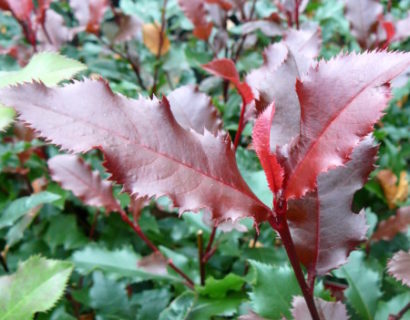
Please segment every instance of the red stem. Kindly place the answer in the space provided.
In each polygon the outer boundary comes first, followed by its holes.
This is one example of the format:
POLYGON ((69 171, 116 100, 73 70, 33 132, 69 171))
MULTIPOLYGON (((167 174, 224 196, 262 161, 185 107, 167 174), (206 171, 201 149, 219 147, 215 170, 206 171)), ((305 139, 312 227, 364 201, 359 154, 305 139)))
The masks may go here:
POLYGON ((213 242, 214 241, 217 228, 215 225, 214 225, 211 233, 209 241, 207 247, 205 251, 205 254, 207 254, 211 249, 213 242))
POLYGON ((410 303, 409 303, 396 315, 389 315, 388 320, 400 320, 410 309, 410 303))
POLYGON ((314 298, 312 293, 305 280, 305 278, 299 262, 286 218, 286 204, 282 204, 276 217, 272 215, 269 220, 269 222, 274 229, 278 232, 281 238, 289 259, 294 271, 297 280, 301 289, 311 316, 313 320, 320 320, 320 318, 314 302, 314 298))
POLYGON ((244 128, 244 119, 246 107, 245 101, 243 99, 241 110, 240 117, 238 125, 238 129, 235 136, 234 143, 234 147, 236 151, 237 146, 238 146, 241 135, 244 128))
POLYGON ((300 0, 295 0, 295 11, 294 13, 295 17, 296 29, 299 30, 299 12, 300 0))
POLYGON ((128 216, 125 211, 124 212, 123 210, 119 212, 121 217, 123 221, 127 223, 134 231, 148 246, 154 252, 158 253, 165 259, 166 259, 168 265, 182 277, 187 281, 186 285, 192 289, 194 288, 194 283, 183 271, 173 264, 172 260, 171 259, 167 259, 163 254, 147 237, 143 232, 138 224, 137 224, 130 220, 128 216))

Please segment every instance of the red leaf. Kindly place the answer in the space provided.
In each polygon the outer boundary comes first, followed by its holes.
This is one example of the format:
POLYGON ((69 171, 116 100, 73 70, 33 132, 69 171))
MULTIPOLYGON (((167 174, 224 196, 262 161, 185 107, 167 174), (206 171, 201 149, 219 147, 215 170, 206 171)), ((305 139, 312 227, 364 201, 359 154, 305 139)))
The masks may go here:
POLYGON ((126 15, 121 12, 116 13, 116 17, 119 21, 118 26, 118 30, 113 40, 114 43, 121 43, 132 40, 142 29, 142 21, 138 18, 134 16, 130 15, 126 15))
POLYGON ((246 82, 241 82, 237 71, 235 65, 233 61, 229 59, 216 59, 206 64, 202 65, 202 68, 211 73, 233 83, 241 96, 243 101, 246 105, 253 101, 253 94, 251 89, 246 82))
POLYGON ((272 103, 257 119, 254 126, 252 138, 253 138, 253 145, 266 175, 269 186, 273 193, 276 194, 282 187, 284 171, 278 162, 274 153, 271 152, 270 141, 270 133, 275 111, 274 105, 272 103))
POLYGON ((194 25, 194 29, 193 34, 198 38, 203 40, 207 40, 211 34, 212 28, 212 23, 208 23, 206 18, 206 14, 204 6, 204 2, 201 0, 178 0, 179 5, 186 16, 192 23, 194 25))
POLYGON ((112 184, 106 180, 102 180, 98 172, 99 171, 92 171, 91 167, 80 158, 74 155, 58 155, 48 160, 48 164, 52 179, 60 183, 63 188, 71 191, 86 204, 90 206, 106 208, 107 212, 115 211, 120 212, 121 208, 118 202, 114 197, 112 191, 112 184))
POLYGON ((78 30, 68 28, 65 24, 64 18, 59 14, 52 10, 47 10, 47 14, 45 15, 44 28, 47 32, 47 35, 42 28, 37 28, 37 40, 39 43, 39 48, 43 51, 54 50, 59 50, 61 46, 67 42, 72 40, 78 30))
POLYGON ((394 39, 394 41, 401 41, 406 39, 410 37, 410 15, 409 13, 407 17, 396 22, 395 28, 396 32, 394 39))
POLYGON ((232 3, 226 0, 206 0, 207 3, 212 4, 217 4, 221 8, 226 11, 229 11, 233 7, 232 3))
POLYGON ((405 207, 398 209, 396 214, 381 222, 380 223, 370 239, 373 241, 378 241, 382 240, 389 241, 393 239, 397 234, 406 232, 410 223, 410 205, 409 207, 405 207))
MULTIPOLYGON (((348 320, 349 318, 347 312, 346 306, 340 302, 331 302, 323 300, 319 298, 315 298, 315 304, 317 309, 320 316, 320 320, 348 320)), ((312 319, 304 298, 299 296, 293 298, 292 307, 292 314, 295 320, 312 320, 312 319)))
POLYGON ((159 252, 153 252, 153 253, 149 255, 144 257, 140 260, 137 262, 139 269, 145 270, 146 272, 157 275, 166 275, 168 274, 167 269, 167 259, 159 252))
POLYGON ((283 34, 284 30, 280 23, 276 22, 277 21, 265 20, 258 20, 254 21, 250 21, 245 23, 241 25, 242 31, 243 34, 247 34, 257 31, 255 30, 259 30, 264 34, 269 37, 271 37, 278 36, 283 34))
POLYGON ((300 134, 295 143, 291 145, 285 153, 287 158, 285 162, 285 198, 300 198, 308 191, 316 188, 317 175, 332 168, 342 165, 347 162, 353 149, 363 137, 367 135, 373 130, 373 126, 380 118, 390 98, 390 87, 386 83, 406 69, 410 64, 410 53, 368 52, 370 53, 341 55, 327 62, 322 61, 304 77, 302 81, 297 80, 296 89, 301 107, 301 123, 300 134))
POLYGON ((373 43, 376 40, 370 36, 377 28, 378 21, 378 17, 383 14, 383 7, 378 0, 344 0, 346 8, 345 16, 350 23, 351 29, 352 34, 357 40, 359 44, 363 49, 367 49, 371 48, 373 43))
POLYGON ((263 111, 267 106, 273 102, 275 103, 275 116, 272 123, 270 142, 271 152, 276 152, 276 147, 284 145, 288 143, 300 133, 300 107, 298 98, 295 89, 296 78, 299 77, 299 73, 295 58, 284 43, 277 43, 265 49, 264 54, 264 65, 260 68, 253 71, 246 77, 246 81, 254 90, 256 102, 256 107, 259 112, 263 111))
POLYGON ((296 61, 298 68, 299 74, 302 75, 306 73, 309 69, 313 63, 313 60, 319 55, 321 47, 321 30, 318 25, 313 24, 311 25, 304 25, 300 30, 290 29, 284 36, 284 42, 292 53, 296 61))
POLYGON ((192 85, 185 85, 171 92, 167 97, 173 114, 178 123, 183 127, 187 129, 191 128, 203 135, 205 129, 214 134, 215 136, 222 127, 222 122, 219 117, 217 109, 212 105, 210 97, 205 94, 200 92, 192 85))
POLYGON ((46 12, 49 8, 52 1, 53 0, 38 0, 38 7, 37 11, 36 16, 37 21, 42 25, 44 24, 46 17, 46 12))
POLYGON ((31 19, 31 14, 34 9, 34 5, 32 0, 22 0, 18 1, 14 0, 6 0, 4 1, 3 2, 2 7, 11 11, 17 20, 24 22, 29 23, 31 19))
POLYGON ((367 229, 364 211, 357 215, 351 211, 354 193, 363 186, 373 168, 373 164, 378 149, 373 144, 373 139, 367 137, 355 149, 352 156, 352 160, 347 163, 345 167, 340 167, 319 176, 318 181, 318 191, 308 193, 303 199, 289 200, 287 217, 299 259, 307 267, 310 276, 323 275, 345 263, 350 252, 356 245, 365 240, 365 234, 367 229))
POLYGON ((250 190, 242 178, 236 164, 235 153, 228 137, 221 134, 215 136, 206 131, 203 136, 192 130, 187 130, 180 126, 172 114, 167 101, 150 100, 144 99, 132 100, 114 94, 104 80, 88 81, 70 84, 62 88, 48 88, 41 84, 26 84, 1 90, 0 99, 4 104, 15 107, 24 121, 29 123, 50 141, 74 152, 84 152, 97 147, 103 150, 106 160, 105 166, 112 175, 111 179, 124 185, 124 189, 132 195, 153 197, 168 196, 172 199, 175 207, 179 207, 181 212, 189 210, 194 211, 204 208, 212 212, 213 219, 217 223, 230 219, 234 220, 247 216, 253 216, 257 222, 264 221, 269 210, 250 190))
POLYGON ((80 25, 85 27, 87 32, 91 33, 98 34, 101 22, 103 18, 105 11, 109 7, 108 0, 70 0, 70 5, 80 25))
POLYGON ((396 253, 388 263, 387 268, 388 266, 388 272, 395 278, 400 281, 404 284, 410 287, 410 252, 409 252, 400 251, 396 253))

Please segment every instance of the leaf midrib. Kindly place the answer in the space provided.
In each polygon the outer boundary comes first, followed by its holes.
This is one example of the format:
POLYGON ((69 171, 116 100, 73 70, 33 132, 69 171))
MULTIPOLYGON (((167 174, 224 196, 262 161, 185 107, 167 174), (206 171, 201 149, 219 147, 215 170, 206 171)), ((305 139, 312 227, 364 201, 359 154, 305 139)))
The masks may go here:
MULTIPOLYGON (((293 177, 297 176, 297 172, 301 166, 305 163, 306 159, 309 159, 309 154, 315 150, 316 145, 320 142, 323 135, 327 132, 329 128, 350 105, 366 90, 372 87, 375 82, 385 74, 384 72, 376 77, 361 89, 347 101, 346 105, 339 110, 333 117, 331 117, 317 137, 310 146, 301 161, 298 162, 288 179, 286 189, 290 182, 293 178, 293 177)), ((302 102, 301 105, 302 107, 302 102)))
MULTIPOLYGON (((256 202, 267 210, 271 210, 251 192, 249 193, 243 191, 226 182, 208 174, 197 169, 192 166, 174 158, 166 154, 153 149, 143 144, 138 143, 134 140, 131 140, 125 136, 122 135, 117 132, 113 131, 101 126, 89 122, 82 118, 78 118, 74 116, 61 111, 52 109, 33 103, 32 105, 40 109, 45 109, 46 111, 54 113, 73 119, 73 120, 85 123, 90 126, 114 134, 118 137, 124 140, 132 143, 153 153, 168 159, 193 171, 201 175, 206 177, 234 190, 235 191, 244 195, 248 198, 256 202)), ((245 183, 246 187, 248 185, 245 183)))

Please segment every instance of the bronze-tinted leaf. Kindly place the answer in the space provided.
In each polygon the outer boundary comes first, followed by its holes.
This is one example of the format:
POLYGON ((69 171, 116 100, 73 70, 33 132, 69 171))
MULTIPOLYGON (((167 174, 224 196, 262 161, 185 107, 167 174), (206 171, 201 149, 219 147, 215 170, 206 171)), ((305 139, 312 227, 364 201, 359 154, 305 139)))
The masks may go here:
POLYGON ((316 67, 311 69, 302 79, 297 81, 296 88, 301 107, 301 122, 300 135, 284 154, 286 159, 284 192, 285 198, 299 198, 309 191, 315 189, 318 174, 325 172, 332 168, 343 165, 348 161, 352 151, 359 141, 373 130, 373 126, 380 118, 390 98, 390 88, 386 83, 406 69, 410 64, 410 53, 369 52, 361 54, 340 55, 329 61, 321 61, 316 67))
POLYGON ((388 263, 388 271, 391 275, 404 284, 410 287, 410 252, 398 251, 392 258, 388 263))
POLYGON ((397 234, 406 232, 410 223, 410 207, 403 207, 397 210, 396 214, 381 222, 380 223, 370 239, 373 241, 378 241, 382 240, 389 241, 393 239, 397 234))
POLYGON ((137 262, 139 269, 145 270, 146 272, 157 275, 166 275, 168 274, 167 269, 167 260, 164 256, 164 255, 159 252, 156 251, 151 254, 142 258, 142 259, 137 262))
POLYGON ((104 80, 88 81, 68 85, 62 88, 48 88, 39 83, 22 85, 1 90, 0 100, 7 105, 15 107, 23 120, 39 131, 42 136, 72 152, 85 152, 93 148, 102 148, 106 159, 105 166, 112 175, 111 179, 124 186, 125 190, 131 194, 140 197, 145 196, 152 197, 169 196, 175 205, 181 211, 207 209, 212 213, 213 220, 217 223, 230 219, 234 220, 247 216, 253 216, 259 222, 265 219, 269 210, 251 191, 241 176, 236 164, 235 153, 230 140, 225 134, 213 135, 206 131, 202 135, 192 130, 187 130, 180 126, 173 116, 167 100, 161 101, 141 98, 137 100, 128 99, 114 94, 104 80))
POLYGON ((270 135, 273 118, 274 120, 275 109, 272 103, 257 119, 254 126, 252 138, 253 145, 263 168, 266 175, 269 186, 273 193, 277 194, 282 187, 284 171, 278 162, 275 153, 271 152, 270 139, 270 135))
MULTIPOLYGON (((339 302, 332 302, 323 300, 319 298, 315 298, 315 304, 319 315, 321 320, 349 320, 346 307, 343 303, 339 302)), ((292 314, 295 320, 312 320, 312 319, 304 298, 300 296, 296 296, 298 297, 294 297, 292 304, 292 314)))
POLYGON ((207 21, 205 9, 203 0, 178 0, 179 5, 186 16, 192 23, 194 25, 194 29, 193 34, 198 38, 203 40, 207 40, 211 34, 212 28, 212 23, 207 21))
POLYGON ((356 38, 358 42, 363 49, 369 49, 375 40, 376 39, 372 39, 372 32, 376 31, 379 17, 383 12, 383 7, 381 3, 377 0, 344 0, 345 4, 346 12, 345 16, 349 20, 351 27, 351 32, 356 38))
POLYGON ((58 155, 48 160, 48 164, 52 179, 59 183, 63 188, 71 191, 87 205, 98 207, 104 207, 108 212, 113 211, 121 211, 121 208, 118 202, 113 195, 112 186, 111 182, 102 179, 97 171, 92 171, 91 167, 80 158, 74 155, 58 155))
POLYGON ((205 129, 216 135, 218 131, 222 129, 222 123, 217 110, 212 104, 210 97, 205 94, 200 92, 192 85, 185 85, 171 92, 167 97, 173 114, 178 123, 183 127, 187 129, 191 128, 199 133, 203 134, 205 129))
POLYGON ((287 215, 289 224, 299 259, 306 267, 310 275, 323 275, 346 262, 350 252, 356 245, 365 240, 365 236, 367 228, 364 212, 356 214, 351 211, 354 193, 363 186, 373 168, 373 164, 378 149, 373 144, 373 139, 368 137, 358 145, 353 153, 352 158, 344 167, 340 167, 320 175, 318 179, 318 191, 308 193, 301 199, 289 201, 289 207, 287 215))

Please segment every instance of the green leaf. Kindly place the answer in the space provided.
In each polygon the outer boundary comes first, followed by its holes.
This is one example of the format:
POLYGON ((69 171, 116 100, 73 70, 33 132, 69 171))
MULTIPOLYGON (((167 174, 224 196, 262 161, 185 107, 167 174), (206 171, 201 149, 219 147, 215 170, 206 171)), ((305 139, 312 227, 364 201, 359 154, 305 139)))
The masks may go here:
POLYGON ((7 107, 2 107, 0 104, 0 131, 3 130, 9 126, 13 121, 16 113, 15 113, 14 109, 7 107))
POLYGON ((42 81, 45 85, 49 86, 58 84, 61 81, 72 77, 79 72, 85 70, 86 66, 80 62, 61 55, 57 53, 43 52, 33 56, 30 61, 25 67, 18 71, 2 72, 0 74, 0 87, 4 87, 9 85, 26 82, 30 82, 34 80, 42 81))
MULTIPOLYGON (((406 292, 406 293, 401 294, 392 298, 392 299, 387 302, 383 301, 379 301, 375 317, 375 320, 387 320, 389 315, 395 315, 401 311, 407 304, 410 300, 410 292, 406 292)), ((402 319, 407 319, 405 315, 402 319)))
POLYGON ((133 295, 132 300, 132 305, 136 304, 139 308, 138 308, 136 320, 145 320, 158 319, 159 315, 167 306, 171 298, 171 293, 167 287, 163 287, 159 289, 145 290, 139 293, 133 295))
POLYGON ((50 203, 59 199, 60 199, 60 196, 49 192, 41 192, 33 195, 20 198, 12 202, 6 209, 0 217, 0 229, 9 226, 13 225, 16 221, 24 215, 31 209, 35 207, 46 203, 50 203))
POLYGON ((226 296, 228 291, 240 291, 245 281, 243 278, 235 274, 230 273, 222 279, 217 279, 210 277, 206 279, 205 286, 201 287, 202 286, 196 286, 196 290, 200 295, 204 295, 213 298, 222 298, 226 296))
POLYGON ((74 215, 58 215, 53 217, 49 220, 50 224, 46 233, 44 239, 53 251, 60 245, 64 246, 65 250, 75 249, 83 246, 88 243, 88 238, 80 231, 77 225, 76 219, 74 215), (61 232, 62 229, 65 232, 61 232))
MULTIPOLYGON (((0 88, 10 85, 26 82, 30 82, 33 80, 41 81, 48 86, 58 84, 61 80, 69 79, 79 72, 86 69, 85 65, 75 60, 63 56, 57 53, 45 52, 34 55, 28 64, 20 70, 16 71, 0 72, 0 88)), ((7 126, 11 124, 15 116, 15 111, 0 104, 0 130, 4 130, 7 126)))
POLYGON ((0 277, 0 320, 31 319, 34 313, 39 312, 44 312, 52 308, 62 295, 67 282, 72 270, 72 263, 64 261, 48 260, 38 256, 34 256, 20 265, 16 273, 12 275, 0 277))
POLYGON ((299 295, 301 294, 298 283, 291 268, 287 265, 283 266, 274 266, 250 260, 250 263, 253 268, 255 274, 255 278, 252 284, 252 291, 249 295, 251 300, 252 309, 261 316, 271 319, 279 319, 285 316, 291 319, 291 303, 293 296, 299 295))
POLYGON ((99 319, 123 319, 129 317, 130 307, 129 300, 127 296, 125 285, 118 283, 113 280, 105 278, 102 272, 95 272, 93 275, 93 285, 90 290, 89 294, 90 296, 91 306, 98 311, 98 315, 104 315, 104 317, 99 319))
POLYGON ((187 319, 187 316, 192 308, 194 304, 195 298, 195 293, 188 291, 186 291, 174 300, 167 308, 162 311, 159 317, 159 320, 170 320, 168 319, 177 320, 183 320, 187 319))
POLYGON ((360 318, 361 319, 366 319, 370 320, 374 319, 378 301, 382 294, 380 288, 380 275, 375 271, 366 263, 363 252, 356 251, 351 253, 347 264, 343 266, 338 270, 335 271, 336 276, 344 278, 348 281, 349 287, 345 292, 345 296, 347 297, 349 303, 355 310, 360 318))
POLYGON ((149 279, 166 280, 174 282, 183 282, 180 278, 169 275, 164 276, 152 274, 137 268, 137 263, 140 258, 131 248, 126 247, 112 251, 105 248, 99 247, 96 245, 89 245, 83 249, 75 252, 72 257, 72 261, 74 262, 77 271, 83 274, 88 274, 95 270, 100 270, 116 278, 121 278, 126 277, 140 279, 149 279))

